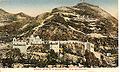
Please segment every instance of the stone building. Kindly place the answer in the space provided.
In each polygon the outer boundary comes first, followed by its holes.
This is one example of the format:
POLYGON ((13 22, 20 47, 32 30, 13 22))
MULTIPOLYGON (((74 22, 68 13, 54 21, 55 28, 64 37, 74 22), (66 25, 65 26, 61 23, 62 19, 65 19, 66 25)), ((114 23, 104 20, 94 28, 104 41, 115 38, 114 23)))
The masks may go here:
POLYGON ((59 53, 60 49, 60 44, 75 44, 75 43, 84 45, 83 51, 82 52, 84 53, 86 49, 92 52, 94 51, 94 44, 91 43, 87 41, 88 42, 75 41, 75 40, 61 41, 43 41, 43 40, 39 38, 39 36, 34 37, 33 35, 28 39, 29 41, 18 40, 15 38, 13 38, 13 48, 18 48, 22 51, 20 52, 24 52, 25 53, 28 47, 32 45, 37 45, 44 44, 48 44, 50 48, 48 49, 52 49, 57 53, 59 53))
POLYGON ((58 40, 56 43, 52 43, 51 41, 50 45, 50 49, 52 49, 57 53, 59 53, 59 47, 60 45, 58 40))
POLYGON ((27 43, 22 40, 17 40, 14 36, 13 41, 13 48, 19 48, 22 53, 26 53, 27 49, 29 45, 27 45, 27 43))

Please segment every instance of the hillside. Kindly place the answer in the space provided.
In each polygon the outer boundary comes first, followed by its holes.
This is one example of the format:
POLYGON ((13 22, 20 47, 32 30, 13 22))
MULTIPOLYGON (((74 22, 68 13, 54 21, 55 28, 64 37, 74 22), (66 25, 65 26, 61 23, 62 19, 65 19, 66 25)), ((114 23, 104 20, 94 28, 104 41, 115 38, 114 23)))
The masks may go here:
POLYGON ((88 40, 94 44, 99 44, 103 46, 112 46, 116 47, 118 46, 117 42, 118 30, 118 20, 102 9, 100 7, 86 3, 80 3, 74 6, 69 7, 65 7, 65 6, 53 9, 51 13, 49 15, 42 23, 42 24, 37 27, 33 30, 33 35, 35 36, 37 35, 44 40, 73 40, 86 41, 88 40))
POLYGON ((10 42, 11 42, 12 38, 14 37, 18 37, 23 36, 21 35, 30 31, 35 27, 39 25, 40 23, 37 22, 34 17, 29 16, 25 14, 22 12, 21 12, 17 14, 12 14, 7 12, 2 9, 0 9, 0 37, 1 41, 10 42))
MULTIPOLYGON (((13 62, 17 62, 24 65, 24 64, 28 64, 32 66, 33 67, 47 67, 50 65, 63 65, 68 68, 68 65, 75 65, 79 66, 79 63, 83 67, 111 67, 117 67, 118 65, 118 20, 107 12, 98 6, 82 2, 83 3, 78 3, 77 5, 71 6, 64 6, 52 9, 52 11, 50 12, 46 12, 35 17, 31 17, 23 13, 13 14, 7 12, 2 9, 0 9, 0 40, 2 43, 6 43, 10 42, 11 44, 10 46, 3 46, 6 44, 1 44, 1 47, 7 47, 2 49, 2 50, 6 56, 6 59, 10 57, 13 62), (27 54, 21 53, 19 48, 17 48, 13 49, 11 45, 13 45, 12 42, 13 37, 16 37, 22 44, 22 41, 26 41, 26 45, 29 44, 30 37, 37 37, 38 40, 39 36, 44 42, 45 40, 45 44, 33 44, 31 43, 26 50, 27 54), (54 49, 50 49, 50 45, 52 45, 52 43, 50 44, 46 44, 50 41, 73 41, 88 42, 93 44, 94 46, 93 51, 89 51, 85 50, 85 46, 83 45, 86 43, 81 44, 73 43, 60 44, 59 47, 59 53, 55 53, 54 49), (9 49, 9 52, 5 51, 9 49), (19 54, 16 53, 18 52, 19 54)), ((0 55, 2 56, 2 52, 0 52, 1 54, 0 55)), ((23 48, 25 45, 24 43, 23 48)), ((54 48, 54 43, 53 46, 54 48)), ((19 47, 19 43, 18 46, 19 47)))

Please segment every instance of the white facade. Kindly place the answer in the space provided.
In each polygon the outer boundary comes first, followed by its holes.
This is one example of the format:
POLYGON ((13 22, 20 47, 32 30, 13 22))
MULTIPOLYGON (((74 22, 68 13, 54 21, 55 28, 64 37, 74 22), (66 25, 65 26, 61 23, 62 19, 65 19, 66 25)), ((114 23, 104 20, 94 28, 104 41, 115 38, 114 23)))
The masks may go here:
MULTIPOLYGON (((25 53, 28 47, 32 45, 34 45, 45 44, 46 42, 45 41, 41 41, 43 40, 38 37, 40 36, 34 37, 33 35, 29 38, 29 42, 28 40, 29 43, 25 42, 22 40, 18 40, 15 38, 13 38, 13 48, 18 48, 22 51, 20 52, 24 52, 25 53)), ((70 40, 68 41, 49 41, 46 43, 49 43, 50 47, 51 50, 52 48, 55 52, 59 53, 59 48, 60 44, 72 44, 76 43, 79 44, 83 44, 85 46, 84 51, 87 49, 88 50, 92 52, 94 51, 94 44, 88 42, 84 42, 78 41, 70 40)))
POLYGON ((111 56, 111 53, 107 53, 107 56, 111 56))
POLYGON ((25 44, 27 43, 22 40, 18 40, 15 38, 13 38, 13 48, 19 48, 22 53, 26 53, 26 51, 28 47, 29 46, 25 44))
POLYGON ((57 44, 50 44, 50 49, 52 49, 57 53, 59 53, 59 45, 57 44))
POLYGON ((52 41, 54 42, 50 41, 49 40, 50 45, 50 49, 52 49, 57 53, 59 53, 59 49, 60 43, 59 41, 52 41))
POLYGON ((13 38, 13 45, 23 45, 21 46, 26 45, 26 44, 27 43, 22 40, 18 40, 15 38, 13 38))
POLYGON ((87 50, 93 52, 94 52, 94 44, 87 42, 85 42, 85 50, 87 50))
POLYGON ((26 53, 27 47, 25 46, 13 46, 13 48, 19 48, 22 53, 26 53))
POLYGON ((32 35, 29 39, 29 44, 43 44, 45 42, 41 40, 43 39, 38 38, 40 37, 39 36, 35 37, 32 35))

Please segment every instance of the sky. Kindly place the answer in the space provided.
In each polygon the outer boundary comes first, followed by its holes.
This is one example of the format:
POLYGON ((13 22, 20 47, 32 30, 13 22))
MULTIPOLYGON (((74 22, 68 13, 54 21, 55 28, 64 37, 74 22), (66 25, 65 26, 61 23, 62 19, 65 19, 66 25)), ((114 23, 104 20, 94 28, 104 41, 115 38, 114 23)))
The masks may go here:
MULTIPOLYGON (((49 12, 54 8, 64 6, 72 6, 77 4, 80 3, 81 0, 0 0, 0 8, 4 9, 6 11, 11 13, 15 13, 24 12, 24 13, 34 17, 40 14, 45 12, 49 12)), ((108 12, 112 15, 117 18, 118 16, 118 0, 86 0, 86 2, 94 5, 97 5, 108 12)))

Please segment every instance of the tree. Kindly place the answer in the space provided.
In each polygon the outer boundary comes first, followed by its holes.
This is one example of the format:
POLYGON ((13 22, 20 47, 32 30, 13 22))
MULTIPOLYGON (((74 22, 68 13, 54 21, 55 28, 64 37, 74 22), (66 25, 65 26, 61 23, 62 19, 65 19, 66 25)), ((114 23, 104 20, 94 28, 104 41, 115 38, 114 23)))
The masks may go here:
POLYGON ((53 65, 55 65, 57 62, 58 57, 57 52, 56 54, 52 48, 49 52, 48 57, 47 55, 48 60, 48 64, 53 65))

